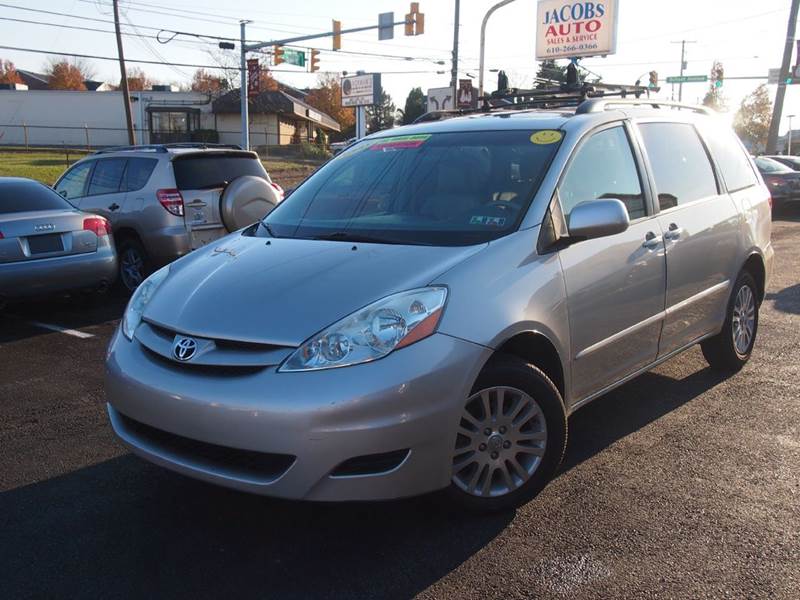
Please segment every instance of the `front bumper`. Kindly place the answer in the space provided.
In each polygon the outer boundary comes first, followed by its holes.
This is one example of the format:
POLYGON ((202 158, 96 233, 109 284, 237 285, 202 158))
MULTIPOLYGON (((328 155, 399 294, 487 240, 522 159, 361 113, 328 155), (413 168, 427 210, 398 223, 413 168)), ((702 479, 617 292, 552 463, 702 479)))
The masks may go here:
POLYGON ((492 350, 439 333, 370 364, 306 373, 277 373, 275 367, 252 371, 233 372, 180 365, 152 355, 136 341, 130 342, 118 332, 112 341, 107 358, 106 388, 111 422, 117 435, 130 449, 147 460, 198 479, 250 492, 284 498, 332 501, 389 499, 420 494, 446 487, 450 482, 452 454, 460 412, 476 377, 492 350), (261 477, 228 466, 190 449, 195 441, 219 448, 293 457, 288 468, 261 477), (407 450, 404 460, 390 470, 370 474, 331 476, 338 466, 355 457, 407 450), (130 422, 178 436, 190 445, 161 445, 142 435, 140 426, 129 427, 130 422))

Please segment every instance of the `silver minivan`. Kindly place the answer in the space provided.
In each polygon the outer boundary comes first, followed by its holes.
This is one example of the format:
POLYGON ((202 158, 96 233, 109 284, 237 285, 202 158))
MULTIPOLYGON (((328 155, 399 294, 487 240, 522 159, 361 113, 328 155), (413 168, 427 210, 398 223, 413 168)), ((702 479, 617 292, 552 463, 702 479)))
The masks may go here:
POLYGON ((594 99, 568 110, 497 110, 380 132, 351 146, 316 172, 260 222, 228 236, 154 273, 134 294, 107 354, 108 414, 116 434, 132 451, 159 465, 216 484, 276 497, 327 501, 388 499, 442 490, 455 504, 479 510, 507 509, 531 500, 556 473, 567 443, 567 417, 586 403, 698 343, 712 367, 736 372, 748 361, 755 343, 759 312, 773 261, 769 192, 733 131, 701 108, 594 99))

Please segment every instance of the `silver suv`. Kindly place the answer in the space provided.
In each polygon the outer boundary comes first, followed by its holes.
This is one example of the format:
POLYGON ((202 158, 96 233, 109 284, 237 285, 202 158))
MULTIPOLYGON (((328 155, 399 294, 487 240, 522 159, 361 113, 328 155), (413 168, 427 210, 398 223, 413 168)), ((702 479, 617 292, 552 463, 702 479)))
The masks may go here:
POLYGON ((311 500, 387 499, 442 490, 457 504, 487 511, 517 506, 537 494, 557 470, 567 443, 567 417, 588 402, 698 343, 712 367, 736 372, 749 360, 756 339, 758 315, 773 261, 769 192, 733 131, 702 109, 594 99, 570 110, 499 110, 381 132, 350 147, 311 176, 261 222, 155 272, 134 294, 108 351, 106 387, 109 417, 117 434, 134 452, 160 465, 214 483, 266 495, 311 500))
POLYGON ((119 257, 119 281, 131 293, 149 272, 231 232, 251 224, 261 218, 283 198, 283 190, 272 181, 255 153, 243 151, 237 147, 200 144, 169 144, 112 148, 97 152, 75 164, 60 177, 54 187, 62 196, 79 209, 106 217, 111 223, 119 257))

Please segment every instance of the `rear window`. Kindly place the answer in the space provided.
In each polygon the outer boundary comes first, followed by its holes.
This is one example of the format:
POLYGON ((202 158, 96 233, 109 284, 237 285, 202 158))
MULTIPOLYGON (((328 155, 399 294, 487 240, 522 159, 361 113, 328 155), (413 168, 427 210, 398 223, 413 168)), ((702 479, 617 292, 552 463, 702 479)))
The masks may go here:
POLYGON ((267 174, 259 160, 249 155, 237 156, 213 154, 212 153, 177 158, 172 161, 177 188, 184 190, 191 190, 221 187, 241 176, 250 175, 268 179, 267 174))
POLYGON ((777 161, 763 157, 759 157, 755 159, 757 167, 764 173, 789 173, 794 172, 790 168, 777 161))
POLYGON ((27 181, 2 181, 0 185, 0 214, 16 213, 30 211, 60 210, 73 209, 71 205, 58 194, 50 188, 37 182, 27 181))
POLYGON ((748 156, 733 132, 720 127, 709 131, 705 138, 711 152, 717 163, 728 190, 734 192, 757 184, 757 179, 748 156))

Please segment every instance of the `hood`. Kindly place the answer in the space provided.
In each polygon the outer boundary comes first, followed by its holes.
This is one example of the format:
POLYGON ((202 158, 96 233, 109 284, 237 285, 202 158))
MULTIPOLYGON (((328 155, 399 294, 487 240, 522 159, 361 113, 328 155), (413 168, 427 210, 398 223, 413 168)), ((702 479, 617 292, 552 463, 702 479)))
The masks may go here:
POLYGON ((167 328, 201 337, 280 345, 296 347, 314 334, 366 305, 391 294, 427 285, 438 276, 486 246, 440 247, 372 244, 280 238, 260 238, 234 234, 193 253, 173 264, 170 273, 145 309, 144 318, 167 328))

